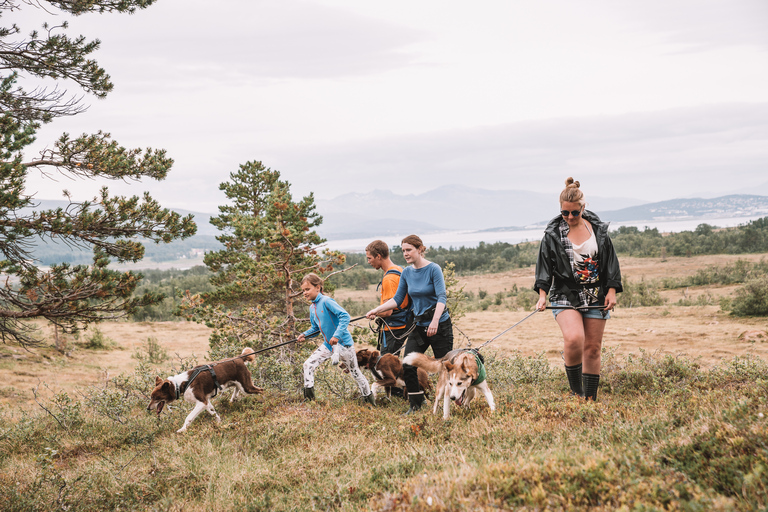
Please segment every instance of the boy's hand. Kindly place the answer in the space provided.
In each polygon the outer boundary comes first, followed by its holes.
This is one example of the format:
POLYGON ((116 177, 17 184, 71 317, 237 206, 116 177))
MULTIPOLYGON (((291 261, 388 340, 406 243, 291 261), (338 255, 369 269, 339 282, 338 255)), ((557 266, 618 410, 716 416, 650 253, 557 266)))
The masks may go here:
POLYGON ((332 346, 337 344, 338 343, 338 339, 336 337, 332 337, 329 341, 329 344, 332 346))
POLYGON ((304 334, 300 334, 297 338, 297 342, 302 343, 300 342, 304 342, 306 339, 306 338, 304 334))

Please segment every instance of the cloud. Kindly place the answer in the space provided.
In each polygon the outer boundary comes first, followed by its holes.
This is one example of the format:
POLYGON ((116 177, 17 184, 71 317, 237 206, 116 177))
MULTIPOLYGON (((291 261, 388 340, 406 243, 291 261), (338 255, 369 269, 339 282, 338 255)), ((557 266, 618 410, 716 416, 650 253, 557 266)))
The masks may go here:
POLYGON ((107 57, 111 69, 119 70, 122 82, 139 88, 150 81, 155 85, 164 82, 173 87, 205 87, 207 82, 326 78, 380 73, 410 65, 414 57, 407 48, 425 37, 419 31, 336 8, 302 0, 230 0, 213 4, 199 0, 165 0, 127 20, 122 16, 79 18, 72 22, 88 33, 99 34, 105 47, 113 50, 107 57))
POLYGON ((698 194, 710 194, 740 188, 747 182, 762 183, 768 156, 768 104, 722 104, 610 116, 527 121, 496 126, 372 140, 349 147, 345 145, 301 148, 297 151, 274 153, 273 165, 283 171, 304 192, 311 190, 324 197, 333 197, 334 191, 371 190, 371 180, 378 176, 377 187, 398 190, 402 193, 418 193, 449 183, 486 188, 543 190, 559 189, 565 177, 572 175, 584 183, 591 182, 592 194, 609 196, 621 188, 622 195, 651 201, 698 194))
POLYGON ((735 46, 754 46, 764 50, 768 48, 768 32, 765 27, 768 16, 768 4, 763 0, 678 0, 674 2, 665 2, 656 6, 648 2, 603 0, 589 2, 590 7, 613 19, 621 19, 629 28, 645 34, 656 34, 663 41, 679 46, 678 51, 696 52, 735 46))

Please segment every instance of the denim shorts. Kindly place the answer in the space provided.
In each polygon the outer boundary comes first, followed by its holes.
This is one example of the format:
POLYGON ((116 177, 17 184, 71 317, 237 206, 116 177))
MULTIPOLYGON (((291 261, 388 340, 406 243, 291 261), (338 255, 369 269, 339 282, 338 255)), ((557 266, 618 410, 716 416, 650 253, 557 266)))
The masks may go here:
MULTIPOLYGON (((605 320, 610 319, 610 311, 608 311, 597 309, 587 309, 585 310, 580 310, 582 318, 603 319, 605 320), (605 313, 605 316, 602 314, 605 313)), ((555 319, 560 312, 564 311, 564 309, 553 309, 552 312, 555 319)))

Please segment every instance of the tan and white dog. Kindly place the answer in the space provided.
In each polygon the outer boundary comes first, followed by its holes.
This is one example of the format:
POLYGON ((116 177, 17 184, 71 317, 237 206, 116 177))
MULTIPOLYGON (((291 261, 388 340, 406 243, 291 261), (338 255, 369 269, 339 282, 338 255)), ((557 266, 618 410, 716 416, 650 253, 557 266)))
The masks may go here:
MULTIPOLYGON (((211 398, 220 390, 234 388, 230 401, 234 401, 240 393, 258 394, 264 390, 253 385, 250 372, 245 365, 246 360, 252 362, 255 358, 255 354, 247 357, 237 357, 197 367, 168 378, 164 380, 156 376, 156 385, 151 394, 151 400, 146 410, 156 410, 159 416, 164 406, 182 397, 189 402, 196 405, 186 418, 183 425, 176 433, 184 432, 192 421, 205 409, 220 423, 221 419, 216 412, 211 402, 211 398)), ((248 354, 254 351, 250 348, 244 348, 242 355, 248 354)))
POLYGON ((468 407, 475 395, 475 390, 480 390, 484 395, 492 412, 496 410, 494 399, 485 377, 485 370, 481 359, 473 352, 465 350, 453 350, 440 359, 435 359, 421 353, 413 352, 409 354, 403 359, 403 363, 412 365, 425 370, 431 374, 438 373, 437 391, 433 409, 433 413, 437 414, 437 409, 441 399, 443 399, 443 419, 449 419, 451 402, 460 406, 468 407))

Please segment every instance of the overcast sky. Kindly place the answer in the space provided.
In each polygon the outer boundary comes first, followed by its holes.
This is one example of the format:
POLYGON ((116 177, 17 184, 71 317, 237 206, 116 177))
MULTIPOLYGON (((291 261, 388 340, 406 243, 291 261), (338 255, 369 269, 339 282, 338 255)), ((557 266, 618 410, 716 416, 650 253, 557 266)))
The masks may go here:
MULTIPOLYGON (((444 0, 365 2, 358 0, 163 0, 136 15, 88 15, 71 20, 72 31, 103 41, 97 59, 112 76, 116 88, 104 101, 86 97, 88 112, 49 124, 39 133, 39 144, 49 143, 65 130, 74 135, 104 130, 125 146, 165 148, 176 162, 168 180, 110 188, 125 195, 149 192, 165 206, 212 213, 226 200, 217 187, 243 162, 259 159, 291 181, 294 194, 329 199, 348 192, 387 189, 404 194, 423 192, 444 184, 559 193, 567 175, 580 180, 586 195, 630 197, 648 201, 752 191, 768 194, 768 3, 764 0, 492 0, 475 2, 444 0)), ((93 194, 101 184, 78 185, 65 179, 55 183, 32 179, 28 189, 42 199, 60 199, 62 187, 83 198, 93 194)), ((36 27, 28 7, 21 13, 4 14, 27 32, 36 27)))

